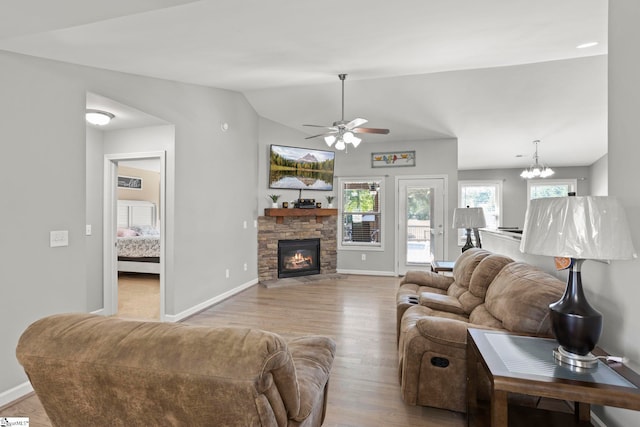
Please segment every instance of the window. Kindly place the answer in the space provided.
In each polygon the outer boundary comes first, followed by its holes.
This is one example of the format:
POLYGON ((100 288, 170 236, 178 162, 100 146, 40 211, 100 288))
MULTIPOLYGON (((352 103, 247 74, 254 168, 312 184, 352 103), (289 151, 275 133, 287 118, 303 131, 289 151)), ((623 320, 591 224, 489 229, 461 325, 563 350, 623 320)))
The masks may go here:
POLYGON ((502 191, 502 181, 459 181, 459 207, 482 207, 486 218, 487 228, 497 229, 501 225, 502 191))
POLYGON ((340 193, 340 201, 341 223, 339 230, 340 248, 345 249, 356 246, 360 249, 364 246, 382 249, 383 233, 382 227, 383 219, 383 200, 384 182, 382 178, 339 178, 340 193))
POLYGON ((567 197, 569 192, 575 192, 576 190, 577 183, 576 179, 556 180, 550 180, 543 179, 539 180, 529 180, 527 183, 528 200, 547 197, 567 197))
MULTIPOLYGON (((459 181, 459 207, 482 207, 485 215, 486 223, 486 228, 496 229, 501 225, 502 195, 502 181, 459 181)), ((458 240, 460 245, 464 245, 466 238, 466 232, 463 228, 458 231, 458 240)))

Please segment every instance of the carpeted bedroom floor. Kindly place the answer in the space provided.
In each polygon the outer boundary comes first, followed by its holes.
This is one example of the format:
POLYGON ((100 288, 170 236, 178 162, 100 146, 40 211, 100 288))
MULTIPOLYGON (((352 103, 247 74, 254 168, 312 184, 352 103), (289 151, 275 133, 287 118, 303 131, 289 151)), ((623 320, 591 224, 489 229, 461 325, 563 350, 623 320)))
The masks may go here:
POLYGON ((160 286, 159 275, 151 274, 121 273, 118 280, 118 317, 131 319, 156 320, 160 320, 160 286))

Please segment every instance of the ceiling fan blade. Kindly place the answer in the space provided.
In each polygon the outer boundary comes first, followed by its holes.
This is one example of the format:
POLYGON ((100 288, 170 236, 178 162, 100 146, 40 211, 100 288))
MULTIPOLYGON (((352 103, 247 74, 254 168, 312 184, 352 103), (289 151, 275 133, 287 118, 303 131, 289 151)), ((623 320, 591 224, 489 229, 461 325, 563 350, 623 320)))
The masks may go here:
POLYGON ((311 124, 303 124, 303 126, 311 127, 324 128, 333 131, 338 131, 338 127, 334 126, 313 125, 311 124))
POLYGON ((303 126, 314 127, 330 128, 332 126, 319 125, 307 124, 303 124, 303 126))
POLYGON ((324 133, 311 136, 304 138, 306 139, 310 139, 323 136, 322 137, 336 134, 338 133, 337 129, 336 131, 332 131, 324 133))
POLYGON ((387 129, 375 128, 359 128, 361 127, 352 129, 352 132, 357 133, 361 133, 380 134, 389 134, 391 130, 387 129))
POLYGON ((358 127, 368 122, 368 120, 363 118, 356 118, 345 125, 346 128, 349 129, 353 129, 358 127))

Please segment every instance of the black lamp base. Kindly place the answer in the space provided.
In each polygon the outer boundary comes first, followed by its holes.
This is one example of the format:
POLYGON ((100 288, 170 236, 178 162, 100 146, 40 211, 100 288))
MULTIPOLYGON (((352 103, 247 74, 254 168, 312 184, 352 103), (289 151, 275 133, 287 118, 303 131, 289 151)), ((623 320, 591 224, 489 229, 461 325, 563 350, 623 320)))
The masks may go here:
POLYGON ((551 323, 553 332, 560 346, 559 350, 554 351, 554 357, 560 362, 579 367, 587 367, 595 365, 597 359, 593 362, 593 356, 589 353, 594 349, 602 331, 602 315, 589 305, 582 288, 580 268, 584 260, 578 259, 572 259, 566 290, 562 298, 549 306, 551 323))
POLYGON ((466 230, 466 242, 465 244, 462 248, 462 252, 464 252, 469 249, 473 248, 474 246, 472 242, 471 235, 471 230, 472 229, 468 228, 466 230))

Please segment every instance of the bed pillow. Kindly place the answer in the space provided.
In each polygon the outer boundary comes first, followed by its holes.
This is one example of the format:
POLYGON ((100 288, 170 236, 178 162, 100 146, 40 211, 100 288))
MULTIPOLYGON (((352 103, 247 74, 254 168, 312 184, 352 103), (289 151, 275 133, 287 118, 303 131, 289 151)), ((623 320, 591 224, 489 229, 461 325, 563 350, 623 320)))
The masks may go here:
POLYGON ((137 225, 135 226, 131 226, 131 229, 135 231, 138 235, 143 236, 159 236, 160 233, 159 230, 150 225, 137 225))
POLYGON ((138 236, 138 234, 135 230, 124 228, 118 228, 117 231, 117 237, 131 237, 138 236))

